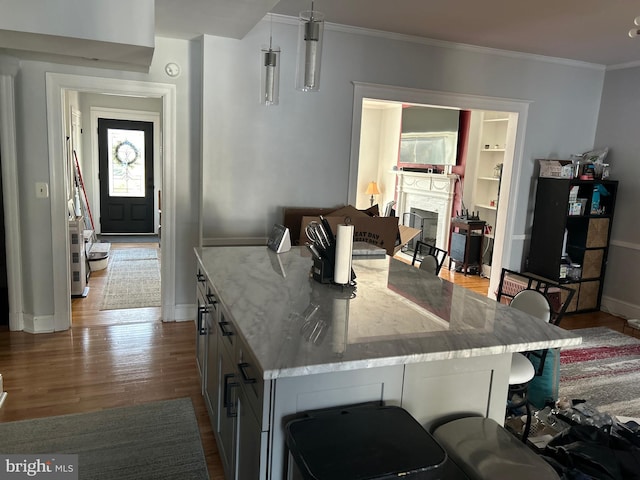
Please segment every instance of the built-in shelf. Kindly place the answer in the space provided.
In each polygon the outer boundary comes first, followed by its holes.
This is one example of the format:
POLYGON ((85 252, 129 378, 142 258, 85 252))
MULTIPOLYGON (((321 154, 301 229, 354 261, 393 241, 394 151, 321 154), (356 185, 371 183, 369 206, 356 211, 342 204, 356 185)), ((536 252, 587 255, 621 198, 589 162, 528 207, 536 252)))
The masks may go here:
POLYGON ((481 176, 483 177, 478 177, 478 180, 493 181, 497 182, 501 179, 500 178, 494 177, 481 176))
POLYGON ((503 154, 506 150, 503 148, 487 148, 489 149, 484 148, 480 150, 483 152, 503 152, 503 154))
POLYGON ((477 204, 476 206, 477 208, 481 208, 489 210, 493 210, 493 211, 497 210, 497 207, 488 205, 481 204, 477 204))
POLYGON ((509 119, 507 118, 496 118, 492 119, 484 119, 483 121, 488 123, 493 122, 508 122, 509 119))

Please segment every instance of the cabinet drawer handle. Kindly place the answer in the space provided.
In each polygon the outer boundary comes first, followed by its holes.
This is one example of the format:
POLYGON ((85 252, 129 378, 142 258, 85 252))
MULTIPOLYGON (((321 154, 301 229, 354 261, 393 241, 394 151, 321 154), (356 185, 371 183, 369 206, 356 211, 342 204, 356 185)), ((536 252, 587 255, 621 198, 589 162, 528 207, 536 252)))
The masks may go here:
POLYGON ((225 374, 224 377, 223 400, 223 405, 227 411, 226 413, 227 417, 231 418, 237 416, 237 411, 231 400, 231 395, 232 389, 240 385, 236 382, 228 382, 236 376, 232 373, 230 374, 225 374))
POLYGON ((205 325, 203 320, 204 316, 208 313, 208 309, 205 305, 200 305, 198 309, 197 324, 197 328, 200 336, 201 335, 206 335, 207 333, 207 329, 205 325))
POLYGON ((219 327, 223 336, 226 337, 232 336, 234 335, 233 331, 228 330, 224 327, 227 325, 229 325, 229 322, 225 321, 220 321, 219 323, 219 327))
POLYGON ((245 370, 246 368, 250 366, 249 363, 243 362, 244 363, 239 363, 238 366, 240 372, 244 383, 247 384, 252 384, 256 383, 256 378, 252 378, 248 376, 245 370))

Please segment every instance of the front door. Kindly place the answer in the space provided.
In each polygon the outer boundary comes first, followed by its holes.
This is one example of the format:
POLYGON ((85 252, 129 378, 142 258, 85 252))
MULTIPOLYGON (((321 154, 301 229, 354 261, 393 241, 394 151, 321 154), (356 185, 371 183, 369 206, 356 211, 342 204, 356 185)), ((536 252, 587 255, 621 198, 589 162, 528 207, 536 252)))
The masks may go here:
POLYGON ((101 233, 154 233, 154 227, 153 122, 106 119, 100 118, 98 122, 100 197, 100 217, 101 233))

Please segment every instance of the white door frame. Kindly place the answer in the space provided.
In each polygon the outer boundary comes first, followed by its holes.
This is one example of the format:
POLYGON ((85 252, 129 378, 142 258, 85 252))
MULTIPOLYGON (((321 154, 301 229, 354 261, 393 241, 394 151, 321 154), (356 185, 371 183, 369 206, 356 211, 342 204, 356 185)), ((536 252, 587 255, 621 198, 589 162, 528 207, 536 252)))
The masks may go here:
POLYGON ((19 70, 19 62, 12 58, 0 55, 0 154, 2 158, 2 184, 4 209, 7 275, 9 306, 9 330, 21 330, 24 323, 22 287, 22 253, 20 237, 20 217, 17 158, 15 94, 14 78, 19 70))
MULTIPOLYGON (((488 110, 517 113, 517 126, 513 156, 513 161, 510 165, 505 162, 503 177, 510 180, 502 183, 500 196, 505 205, 516 205, 518 181, 520 177, 526 125, 529 105, 528 101, 426 90, 358 82, 354 82, 354 91, 348 198, 349 204, 355 204, 357 196, 357 187, 362 107, 365 98, 448 107, 454 107, 467 110, 488 110)), ((515 208, 506 208, 504 214, 500 211, 496 223, 496 230, 502 233, 501 238, 494 238, 494 252, 502 252, 499 256, 494 254, 493 267, 499 272, 503 266, 514 267, 515 262, 512 258, 512 243, 504 240, 514 238, 515 224, 515 208)), ((500 275, 491 275, 488 295, 493 297, 492 292, 496 291, 500 279, 500 275)))
POLYGON ((71 91, 157 98, 161 98, 163 106, 162 139, 163 240, 161 246, 161 289, 162 309, 161 313, 163 321, 175 321, 175 261, 176 149, 175 145, 176 129, 176 85, 109 78, 52 73, 48 72, 46 78, 47 118, 50 186, 52 238, 52 251, 65 253, 53 256, 54 331, 67 330, 71 324, 70 263, 69 240, 67 220, 67 207, 63 158, 65 145, 64 116, 64 95, 71 91), (66 282, 58 281, 66 277, 66 282))

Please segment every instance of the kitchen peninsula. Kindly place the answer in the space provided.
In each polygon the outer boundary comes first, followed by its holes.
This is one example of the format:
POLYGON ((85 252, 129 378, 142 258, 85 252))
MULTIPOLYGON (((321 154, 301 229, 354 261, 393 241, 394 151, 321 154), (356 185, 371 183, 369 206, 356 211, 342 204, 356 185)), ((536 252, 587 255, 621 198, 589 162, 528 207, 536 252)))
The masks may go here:
POLYGON ((264 247, 214 247, 195 249, 198 265, 198 362, 203 381, 203 389, 227 478, 281 480, 286 457, 282 418, 302 411, 375 400, 406 408, 423 426, 451 413, 472 412, 504 422, 511 352, 580 344, 580 337, 391 258, 353 261, 357 284, 355 289, 319 283, 310 278, 312 259, 306 249, 297 247, 278 255, 264 247))

